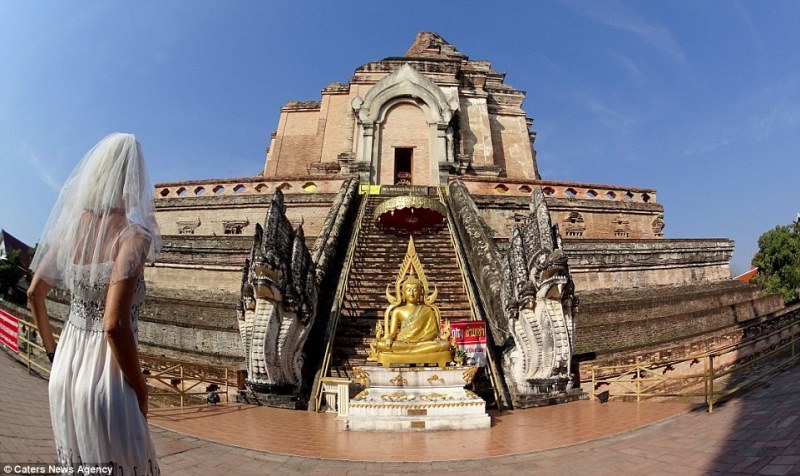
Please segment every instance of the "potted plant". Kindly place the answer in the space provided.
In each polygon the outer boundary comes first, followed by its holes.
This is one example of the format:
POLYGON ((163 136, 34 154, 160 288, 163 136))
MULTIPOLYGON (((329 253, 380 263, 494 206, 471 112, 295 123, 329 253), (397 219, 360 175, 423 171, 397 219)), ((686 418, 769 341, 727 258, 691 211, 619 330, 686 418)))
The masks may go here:
POLYGON ((459 346, 456 350, 454 356, 454 360, 456 364, 456 365, 461 366, 466 358, 466 353, 463 348, 459 346))

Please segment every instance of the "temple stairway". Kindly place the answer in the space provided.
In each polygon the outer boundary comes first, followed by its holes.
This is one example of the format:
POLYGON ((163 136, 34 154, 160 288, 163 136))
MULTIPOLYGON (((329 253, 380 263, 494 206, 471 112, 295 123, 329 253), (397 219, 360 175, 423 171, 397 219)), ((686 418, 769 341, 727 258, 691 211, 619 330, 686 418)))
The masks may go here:
MULTIPOLYGON (((366 361, 369 343, 374 339, 376 322, 384 317, 384 312, 388 304, 385 294, 387 284, 394 293, 394 284, 407 249, 408 238, 385 234, 374 224, 373 211, 378 204, 391 197, 386 195, 371 195, 364 197, 368 201, 349 276, 340 319, 335 334, 328 376, 349 378, 353 367, 378 364, 366 361)), ((435 234, 414 237, 415 247, 429 282, 436 285, 439 291, 436 303, 441 311, 442 319, 453 321, 470 319, 470 306, 449 232, 446 228, 435 234)))

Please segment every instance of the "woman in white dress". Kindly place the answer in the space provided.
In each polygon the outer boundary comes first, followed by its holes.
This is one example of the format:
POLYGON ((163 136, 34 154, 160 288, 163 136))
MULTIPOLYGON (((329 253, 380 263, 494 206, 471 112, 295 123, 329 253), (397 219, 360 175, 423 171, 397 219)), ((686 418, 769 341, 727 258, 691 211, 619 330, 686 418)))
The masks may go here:
POLYGON ((153 260, 160 246, 160 236, 155 222, 152 193, 139 144, 132 134, 114 133, 103 139, 85 155, 65 183, 43 233, 31 267, 35 273, 28 293, 30 306, 45 347, 53 363, 49 385, 51 416, 59 462, 66 465, 113 465, 115 475, 160 475, 147 422, 147 389, 138 358, 137 316, 145 295, 143 269, 145 262, 153 260), (53 287, 71 292, 70 311, 62 330, 57 350, 45 305, 45 297, 53 287))

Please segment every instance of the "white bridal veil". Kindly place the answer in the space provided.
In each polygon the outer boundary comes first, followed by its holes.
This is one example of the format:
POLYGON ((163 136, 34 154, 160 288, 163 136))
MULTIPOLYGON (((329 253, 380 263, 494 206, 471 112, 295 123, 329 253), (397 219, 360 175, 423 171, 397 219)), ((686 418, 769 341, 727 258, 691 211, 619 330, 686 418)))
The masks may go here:
POLYGON ((31 267, 40 277, 54 287, 68 289, 71 283, 69 272, 77 267, 83 268, 90 285, 108 281, 113 282, 130 277, 139 272, 144 261, 152 262, 161 245, 161 239, 155 220, 153 195, 140 146, 133 134, 112 133, 95 145, 81 160, 67 179, 52 210, 40 240, 31 267))

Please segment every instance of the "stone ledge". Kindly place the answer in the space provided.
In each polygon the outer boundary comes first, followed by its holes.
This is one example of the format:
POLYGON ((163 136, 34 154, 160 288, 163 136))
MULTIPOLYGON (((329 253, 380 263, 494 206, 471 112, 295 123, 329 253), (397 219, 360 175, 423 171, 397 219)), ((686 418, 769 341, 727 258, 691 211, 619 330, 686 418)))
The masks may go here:
MULTIPOLYGON (((632 213, 658 214, 664 212, 664 207, 657 203, 649 203, 609 200, 573 199, 546 197, 545 201, 551 211, 565 211, 563 210, 590 212, 607 211, 611 213, 621 212, 632 213)), ((489 209, 496 208, 503 209, 526 210, 530 203, 530 197, 526 195, 520 196, 492 195, 484 195, 472 194, 473 198, 479 209, 489 209)))
POLYGON ((563 241, 564 250, 570 261, 570 267, 577 272, 585 272, 590 269, 601 268, 605 271, 615 267, 636 267, 680 265, 698 264, 704 266, 715 265, 727 265, 734 250, 734 241, 727 239, 659 239, 621 240, 579 239, 563 241))
POLYGON ((576 316, 575 355, 590 353, 605 354, 621 352, 635 352, 654 347, 664 346, 672 342, 680 342, 698 338, 736 326, 746 325, 750 322, 755 322, 763 316, 774 313, 784 306, 780 296, 770 295, 727 304, 710 305, 706 307, 668 315, 654 315, 647 319, 592 325, 583 325, 580 314, 576 316))
MULTIPOLYGON (((155 207, 158 212, 172 209, 191 209, 195 208, 212 209, 253 206, 254 205, 268 207, 273 194, 263 194, 223 195, 196 196, 192 197, 176 197, 160 198, 155 201, 155 207)), ((298 193, 298 194, 284 194, 285 204, 289 207, 296 205, 321 204, 329 206, 333 203, 336 193, 298 193)))
POLYGON ((581 294, 581 312, 607 312, 611 309, 628 308, 639 308, 648 303, 662 303, 678 299, 683 300, 732 292, 739 292, 746 291, 751 293, 760 290, 757 286, 734 280, 679 286, 657 286, 646 288, 616 290, 586 291, 581 294))
POLYGON ((486 178, 474 176, 458 176, 457 179, 467 183, 489 183, 493 184, 501 182, 533 186, 539 185, 543 187, 548 186, 571 187, 575 187, 591 189, 614 190, 624 190, 639 193, 644 193, 655 194, 657 190, 650 188, 636 187, 632 187, 617 185, 576 182, 569 181, 547 180, 539 180, 523 178, 503 178, 503 180, 487 180, 486 178))

